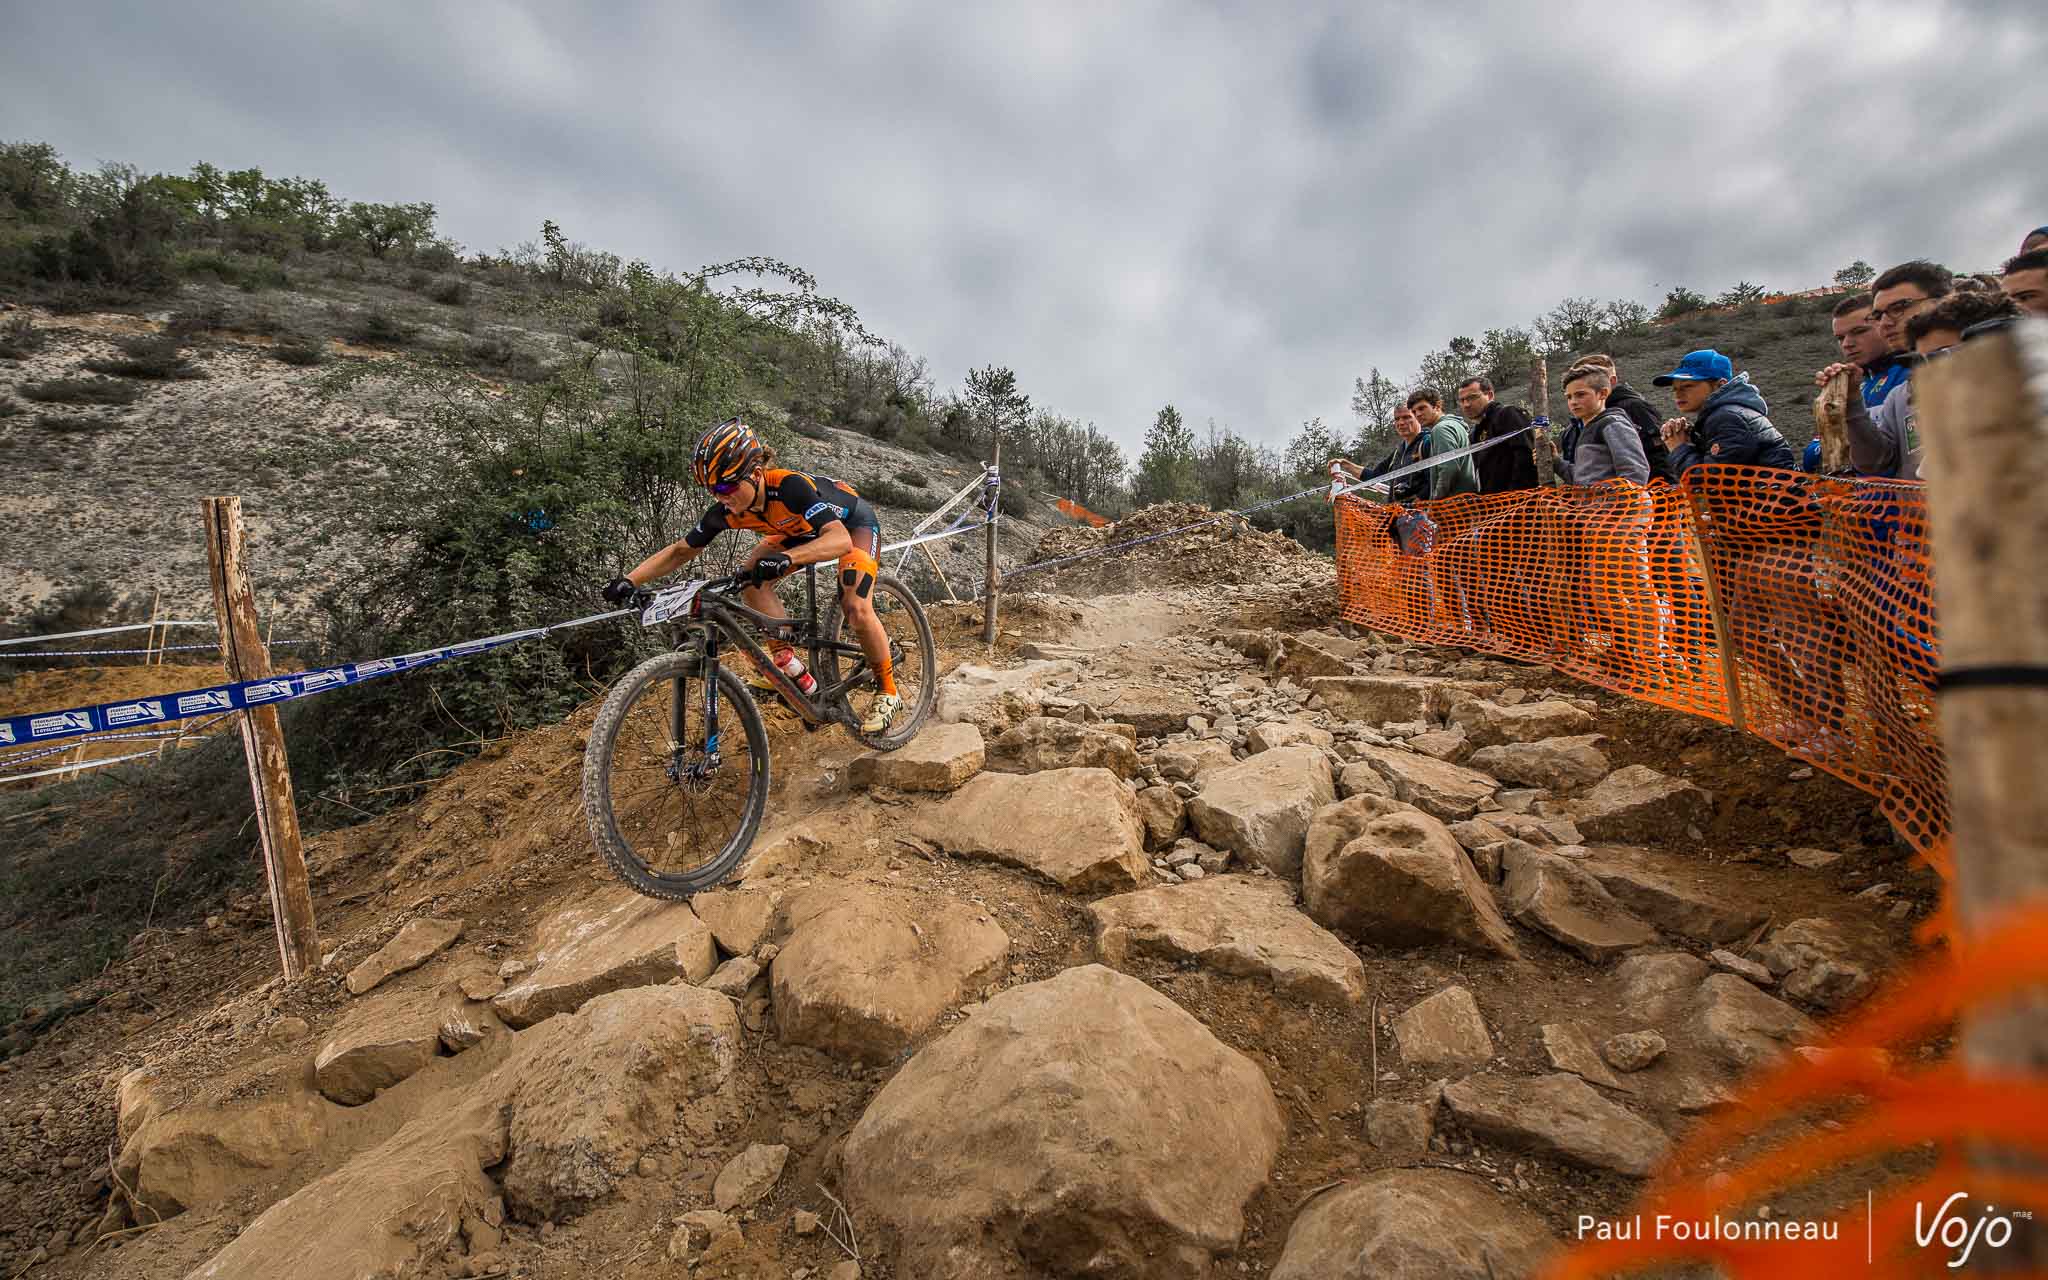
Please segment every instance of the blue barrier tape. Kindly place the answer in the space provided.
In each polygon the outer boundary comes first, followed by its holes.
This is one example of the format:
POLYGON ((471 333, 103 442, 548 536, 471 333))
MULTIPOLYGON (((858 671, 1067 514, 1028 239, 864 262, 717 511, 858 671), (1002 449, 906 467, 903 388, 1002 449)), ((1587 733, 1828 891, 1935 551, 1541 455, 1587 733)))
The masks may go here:
MULTIPOLYGON (((155 648, 87 649, 44 651, 0 652, 0 659, 39 658, 62 656, 127 656, 169 652, 208 650, 217 650, 221 647, 216 643, 187 645, 159 646, 155 648)), ((269 641, 265 647, 278 648, 302 645, 310 642, 302 640, 269 641)))
POLYGON ((563 630, 634 615, 634 610, 624 609, 399 656, 267 678, 0 720, 0 747, 40 743, 275 704, 488 651, 563 630))

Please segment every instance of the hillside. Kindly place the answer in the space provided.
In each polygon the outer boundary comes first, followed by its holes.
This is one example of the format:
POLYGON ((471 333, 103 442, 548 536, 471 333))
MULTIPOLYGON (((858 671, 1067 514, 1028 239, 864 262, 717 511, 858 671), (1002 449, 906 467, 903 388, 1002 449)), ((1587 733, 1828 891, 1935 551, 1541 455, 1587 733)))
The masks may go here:
MULTIPOLYGON (((99 580, 144 600, 159 591, 168 608, 210 617, 204 539, 195 515, 199 496, 241 494, 261 599, 297 613, 361 552, 335 533, 337 517, 370 478, 437 444, 418 417, 417 395, 405 386, 374 377, 329 390, 326 369, 293 366, 278 359, 276 339, 234 327, 199 330, 193 317, 213 315, 229 326, 248 318, 210 290, 196 289, 167 311, 59 315, 28 306, 10 311, 33 325, 41 343, 14 361, 0 359, 0 443, 11 463, 0 485, 0 520, 23 532, 0 549, 0 619, 30 610, 61 589, 99 580), (117 339, 173 330, 186 340, 190 377, 107 379, 85 369, 86 362, 118 360, 117 339), (34 399, 38 396, 134 397, 122 405, 34 399)), ((874 495, 890 538, 904 533, 976 472, 960 458, 900 447, 844 429, 816 428, 816 434, 790 436, 791 464, 835 474, 874 495)), ((295 333, 316 332, 305 317, 324 313, 330 328, 347 329, 349 309, 401 317, 417 344, 462 340, 459 330, 436 326, 428 308, 398 309, 403 290, 357 283, 336 296, 290 293, 267 296, 263 305, 294 316, 295 333)), ((1011 559, 1029 552, 1043 530, 1068 521, 1047 503, 1026 501, 1003 531, 1002 554, 1011 559)), ((548 330, 494 320, 488 333, 522 352, 574 353, 583 343, 548 330)), ((983 550, 969 538, 934 546, 955 584, 979 583, 983 550)), ((317 335, 327 362, 387 362, 409 358, 405 351, 317 335)), ((628 565, 648 548, 620 548, 618 558, 628 565)))

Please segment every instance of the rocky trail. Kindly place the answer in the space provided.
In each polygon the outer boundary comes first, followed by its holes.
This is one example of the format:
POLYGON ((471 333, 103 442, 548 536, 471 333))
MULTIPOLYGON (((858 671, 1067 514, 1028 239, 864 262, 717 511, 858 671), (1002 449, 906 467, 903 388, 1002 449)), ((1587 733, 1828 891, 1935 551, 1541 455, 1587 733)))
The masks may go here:
MULTIPOLYGON (((1588 1215, 1619 1214, 1694 1118, 1718 1106, 1745 1073, 1811 1040, 1906 954, 1939 886, 1907 861, 1865 796, 1724 728, 1645 709, 1534 667, 1409 644, 1331 624, 1328 561, 1255 554, 1245 575, 1188 563, 1123 596, 1006 595, 998 646, 984 651, 973 606, 934 609, 947 676, 937 724, 885 758, 774 716, 771 822, 738 879, 685 905, 636 898, 597 867, 575 797, 591 704, 561 725, 497 744, 405 810, 315 839, 310 850, 328 965, 287 988, 261 901, 238 899, 200 929, 142 934, 90 993, 97 1002, 0 1063, 0 1274, 63 1277, 649 1276, 848 1280, 852 1277, 1496 1277, 1525 1276, 1588 1215)), ((1887 1170, 1862 1170, 1756 1211, 1816 1213, 1853 1201, 1887 1170)))

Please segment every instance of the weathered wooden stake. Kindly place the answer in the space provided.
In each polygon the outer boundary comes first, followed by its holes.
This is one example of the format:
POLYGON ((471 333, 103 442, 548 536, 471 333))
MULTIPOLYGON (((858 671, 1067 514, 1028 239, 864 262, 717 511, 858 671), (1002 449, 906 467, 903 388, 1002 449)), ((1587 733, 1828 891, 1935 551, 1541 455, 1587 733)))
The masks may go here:
MULTIPOLYGON (((2048 505, 2040 500, 2048 473, 2048 322, 2028 321, 2003 334, 1985 336, 1915 374, 1913 389, 1922 437, 1943 671, 2006 669, 2011 680, 1950 685, 1940 696, 1939 716, 1949 778, 1956 915, 1961 947, 2012 908, 2048 901, 2048 756, 2040 748, 2048 720, 2048 561, 2048 505)), ((2048 993, 2039 991, 1974 1010, 1964 1024, 1962 1058, 1967 1069, 1996 1077, 2048 1075, 2048 993)), ((2014 1248, 1999 1250, 1998 1266, 2048 1263, 2048 1231, 2038 1220, 2014 1235, 2014 1248)), ((1981 1152, 1981 1163, 2042 1178, 2042 1161, 2014 1159, 2012 1153, 1981 1152)))
POLYGON ((149 627, 146 633, 144 665, 155 665, 159 656, 156 652, 157 644, 157 622, 159 615, 159 605, 160 591, 153 590, 149 627))
POLYGON ((1823 472, 1831 473, 1848 466, 1847 396, 1860 393, 1851 375, 1845 371, 1838 373, 1825 384, 1813 404, 1817 436, 1822 442, 1821 465, 1823 472))
POLYGON ((995 508, 988 514, 986 532, 985 597, 983 639, 985 644, 992 644, 996 638, 999 589, 997 559, 997 530, 1000 511, 1000 469, 1001 429, 998 423, 993 429, 994 443, 991 466, 997 470, 998 480, 995 508))
MULTIPOLYGON (((1549 393, 1546 358, 1538 355, 1533 361, 1531 369, 1530 398, 1532 416, 1548 419, 1549 414, 1549 393)), ((1555 482, 1555 471, 1549 442, 1556 438, 1555 426, 1545 426, 1543 439, 1531 441, 1540 485, 1549 486, 1555 482)))
POLYGON ((1701 496, 1696 492, 1690 496, 1690 538, 1703 574, 1710 614, 1720 658, 1726 701, 1732 727, 1739 731, 1746 731, 1746 716, 1739 675, 1739 668, 1724 603, 1706 534, 1707 524, 1703 514, 1701 496))
MULTIPOLYGON (((242 712, 239 716, 284 975, 289 982, 319 968, 320 951, 307 871, 305 867, 285 745, 275 706, 259 706, 242 712)), ((244 540, 239 497, 202 498, 212 584, 223 665, 231 682, 265 679, 273 673, 259 630, 254 597, 244 561, 244 540)))

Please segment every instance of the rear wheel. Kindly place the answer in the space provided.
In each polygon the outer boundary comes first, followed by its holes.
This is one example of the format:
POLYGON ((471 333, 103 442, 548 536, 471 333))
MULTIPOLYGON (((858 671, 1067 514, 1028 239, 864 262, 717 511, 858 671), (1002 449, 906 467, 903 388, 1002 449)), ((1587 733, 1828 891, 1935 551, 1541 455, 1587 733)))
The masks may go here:
POLYGON ((590 833, 609 868, 637 891, 657 898, 684 899, 727 878, 749 849, 765 812, 769 785, 769 745, 761 715, 743 684, 728 670, 717 670, 718 740, 706 741, 707 691, 699 655, 666 652, 634 667, 611 691, 594 721, 584 759, 583 804, 590 833))
MULTIPOLYGON (((911 741, 931 713, 936 700, 937 674, 936 648, 929 622, 918 600, 906 585, 890 575, 877 578, 870 600, 889 643, 894 677, 902 704, 886 732, 870 734, 851 723, 845 726, 851 737, 877 750, 895 750, 911 741)), ((827 641, 858 644, 835 595, 824 622, 824 635, 827 641)), ((848 695, 856 721, 863 717, 878 688, 871 679, 848 695)), ((829 684, 844 678, 861 659, 828 651, 829 684)))

